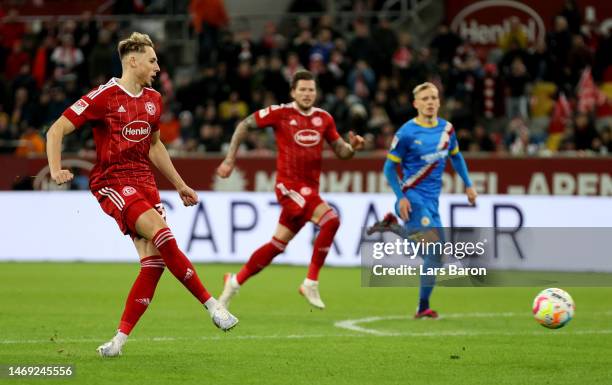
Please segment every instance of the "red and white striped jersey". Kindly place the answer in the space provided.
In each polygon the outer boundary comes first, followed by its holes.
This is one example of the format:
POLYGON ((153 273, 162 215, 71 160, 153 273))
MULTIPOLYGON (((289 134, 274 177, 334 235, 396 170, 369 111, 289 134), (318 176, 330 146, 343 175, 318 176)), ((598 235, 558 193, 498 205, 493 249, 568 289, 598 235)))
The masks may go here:
POLYGON ((323 138, 330 144, 340 138, 333 117, 327 112, 319 108, 312 108, 308 114, 302 113, 294 103, 275 105, 259 110, 254 114, 257 125, 262 128, 269 126, 274 128, 278 151, 276 163, 277 171, 276 182, 290 184, 295 183, 308 186, 318 191, 322 162, 323 138))
POLYGON ((152 133, 158 130, 158 124, 162 108, 161 94, 151 88, 144 87, 138 95, 131 94, 118 83, 116 77, 88 93, 64 111, 63 115, 78 128, 86 122, 92 123, 97 156, 96 163, 90 175, 90 188, 93 192, 108 185, 127 185, 151 187, 155 188, 156 186, 148 155, 150 147, 152 133))

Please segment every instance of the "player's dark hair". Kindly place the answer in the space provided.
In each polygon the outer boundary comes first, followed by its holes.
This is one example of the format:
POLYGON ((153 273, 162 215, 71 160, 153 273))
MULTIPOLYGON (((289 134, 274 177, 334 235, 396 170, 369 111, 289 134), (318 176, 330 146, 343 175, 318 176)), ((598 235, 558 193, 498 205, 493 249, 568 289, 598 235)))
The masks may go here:
POLYGON ((315 78, 311 71, 303 70, 298 70, 293 76, 291 82, 291 89, 294 90, 297 86, 298 82, 301 80, 315 80, 315 78))
POLYGON ((128 53, 133 52, 145 52, 145 47, 148 46, 154 48, 153 43, 148 34, 144 34, 137 32, 133 32, 130 37, 119 42, 118 46, 118 50, 120 59, 123 59, 128 53))

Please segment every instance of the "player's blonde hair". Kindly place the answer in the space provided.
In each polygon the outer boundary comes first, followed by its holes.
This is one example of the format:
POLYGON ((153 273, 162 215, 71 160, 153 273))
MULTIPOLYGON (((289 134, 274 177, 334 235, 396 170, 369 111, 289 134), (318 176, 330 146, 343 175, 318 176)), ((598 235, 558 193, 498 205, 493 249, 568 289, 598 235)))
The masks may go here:
POLYGON ((427 89, 433 89, 438 90, 437 86, 434 84, 430 82, 425 82, 423 83, 418 85, 414 88, 412 92, 415 99, 416 99, 417 94, 427 89))
POLYGON ((128 53, 133 52, 144 52, 147 46, 154 48, 153 43, 149 35, 137 32, 133 32, 128 39, 121 40, 118 44, 118 50, 120 58, 123 59, 128 53))

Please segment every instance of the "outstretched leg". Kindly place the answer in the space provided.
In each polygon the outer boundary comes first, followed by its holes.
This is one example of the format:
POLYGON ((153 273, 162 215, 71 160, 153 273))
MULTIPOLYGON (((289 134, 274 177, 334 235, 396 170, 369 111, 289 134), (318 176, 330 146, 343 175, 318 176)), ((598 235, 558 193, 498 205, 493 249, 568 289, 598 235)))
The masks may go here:
POLYGON ((250 278, 258 273, 271 263, 276 256, 283 252, 288 243, 296 234, 283 225, 278 224, 275 234, 269 242, 261 246, 255 251, 237 274, 227 273, 224 277, 225 282, 223 292, 219 297, 219 301, 224 307, 228 308, 231 300, 238 292, 241 286, 250 278))

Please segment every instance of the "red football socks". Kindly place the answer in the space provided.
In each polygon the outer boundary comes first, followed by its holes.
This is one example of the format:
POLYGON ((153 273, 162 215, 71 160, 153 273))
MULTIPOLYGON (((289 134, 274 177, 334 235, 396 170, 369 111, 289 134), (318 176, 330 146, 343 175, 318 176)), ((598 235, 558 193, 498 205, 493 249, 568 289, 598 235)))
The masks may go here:
POLYGON ((154 293, 165 266, 161 257, 157 255, 147 257, 141 260, 141 269, 128 295, 125 307, 118 329, 125 334, 129 334, 147 308, 153 298, 154 293))
POLYGON ((326 257, 333 242, 334 237, 339 227, 340 223, 338 216, 333 209, 330 209, 321 217, 318 224, 320 227, 319 233, 315 240, 313 248, 313 252, 307 275, 307 278, 314 281, 318 281, 319 272, 324 264, 326 257))
POLYGON ((181 252, 173 235, 169 228, 164 228, 156 233, 152 240, 153 243, 159 251, 166 265, 170 271, 203 305, 211 296, 202 284, 192 264, 186 256, 181 252))
POLYGON ((268 265, 270 264, 274 257, 283 252, 287 244, 277 238, 273 237, 271 241, 265 244, 255 251, 247 262, 238 273, 236 277, 238 283, 243 284, 247 279, 256 274, 268 265))

